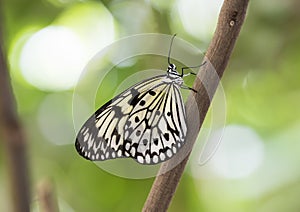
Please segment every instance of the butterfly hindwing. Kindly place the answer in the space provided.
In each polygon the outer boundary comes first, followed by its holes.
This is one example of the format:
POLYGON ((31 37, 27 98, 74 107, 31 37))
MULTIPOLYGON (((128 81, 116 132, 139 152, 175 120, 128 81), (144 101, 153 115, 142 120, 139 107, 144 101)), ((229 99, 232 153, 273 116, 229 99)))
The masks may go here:
POLYGON ((186 120, 184 107, 180 92, 176 84, 167 84, 163 83, 148 91, 144 97, 139 101, 137 105, 130 114, 128 118, 129 125, 125 125, 125 135, 124 139, 125 149, 125 153, 136 160, 137 162, 145 164, 155 164, 166 160, 172 157, 183 144, 187 129, 186 128, 186 120))

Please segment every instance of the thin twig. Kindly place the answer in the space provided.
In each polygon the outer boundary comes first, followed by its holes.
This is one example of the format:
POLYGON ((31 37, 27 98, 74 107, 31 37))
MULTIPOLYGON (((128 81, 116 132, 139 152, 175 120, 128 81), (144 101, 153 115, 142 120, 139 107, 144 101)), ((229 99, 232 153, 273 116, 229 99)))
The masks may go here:
POLYGON ((55 192, 54 186, 52 182, 48 180, 43 180, 38 186, 38 193, 39 207, 41 212, 57 212, 59 211, 57 199, 55 192))
MULTIPOLYGON (((170 167, 173 167, 174 162, 173 158, 162 165, 160 169, 161 175, 157 176, 152 186, 151 190, 143 207, 143 211, 166 211, 175 192, 177 186, 189 157, 189 153, 196 139, 210 105, 211 99, 214 94, 228 62, 235 43, 237 39, 245 17, 248 4, 248 0, 224 0, 220 13, 216 30, 207 51, 205 61, 212 64, 216 72, 212 70, 211 66, 202 66, 196 79, 193 87, 198 93, 190 95, 186 104, 188 131, 185 145, 188 149, 188 155, 174 169, 170 170, 170 167), (195 114, 199 114, 200 125, 197 126, 194 122, 195 118, 195 114)), ((177 152, 180 154, 181 151, 177 152)))
MULTIPOLYGON (((10 79, 7 67, 5 54, 4 53, 3 37, 2 33, 3 31, 2 24, 4 23, 2 19, 3 11, 1 11, 0 14, 0 128, 3 146, 7 164, 8 172, 12 197, 12 207, 13 211, 18 212, 29 212, 29 208, 30 194, 29 189, 28 168, 26 150, 26 145, 25 138, 16 110, 15 102, 11 85, 10 84, 10 79)), ((0 1, 0 8, 3 9, 2 1, 0 1)))

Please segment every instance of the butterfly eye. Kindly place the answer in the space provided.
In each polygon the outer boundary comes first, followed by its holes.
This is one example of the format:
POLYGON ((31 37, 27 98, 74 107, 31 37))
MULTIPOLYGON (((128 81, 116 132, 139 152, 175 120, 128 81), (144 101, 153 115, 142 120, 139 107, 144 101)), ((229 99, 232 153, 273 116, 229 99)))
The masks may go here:
POLYGON ((168 67, 168 72, 172 72, 176 71, 176 67, 175 64, 170 64, 168 67))

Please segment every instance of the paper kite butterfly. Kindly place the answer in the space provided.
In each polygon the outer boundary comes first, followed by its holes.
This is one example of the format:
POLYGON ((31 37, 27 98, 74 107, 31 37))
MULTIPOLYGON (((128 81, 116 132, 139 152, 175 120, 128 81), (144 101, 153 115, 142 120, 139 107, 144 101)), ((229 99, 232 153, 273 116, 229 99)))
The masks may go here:
POLYGON ((184 85, 183 77, 193 73, 183 74, 183 70, 191 67, 183 67, 181 74, 178 73, 174 64, 170 63, 170 57, 171 47, 176 34, 171 38, 168 60, 169 66, 165 75, 160 75, 143 81, 129 88, 113 98, 97 110, 84 124, 78 133, 75 144, 76 149, 80 155, 87 159, 94 161, 100 161, 117 158, 129 157, 141 164, 156 164, 167 160, 174 156, 184 144, 187 132, 186 114, 180 88, 196 91, 184 85))

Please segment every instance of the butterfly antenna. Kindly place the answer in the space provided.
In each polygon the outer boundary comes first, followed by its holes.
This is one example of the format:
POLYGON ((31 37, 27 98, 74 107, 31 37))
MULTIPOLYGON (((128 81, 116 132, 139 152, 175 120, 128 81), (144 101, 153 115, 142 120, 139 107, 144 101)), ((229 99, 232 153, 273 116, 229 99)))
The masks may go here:
POLYGON ((171 65, 170 60, 171 49, 172 47, 173 41, 176 35, 177 34, 174 34, 171 40, 169 51, 168 56, 168 64, 171 65))

